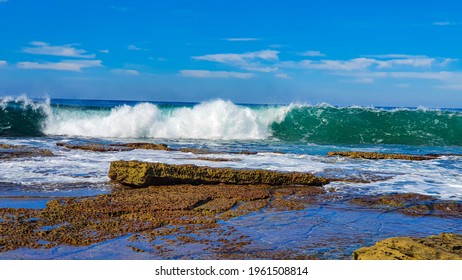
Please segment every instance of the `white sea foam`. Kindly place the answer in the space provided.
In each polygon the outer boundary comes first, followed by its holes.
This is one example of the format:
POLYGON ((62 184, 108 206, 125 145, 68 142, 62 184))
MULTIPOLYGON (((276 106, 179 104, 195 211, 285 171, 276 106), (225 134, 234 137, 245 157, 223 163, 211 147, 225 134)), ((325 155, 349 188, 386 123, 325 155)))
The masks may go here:
POLYGON ((56 110, 49 118, 44 129, 45 133, 51 135, 61 135, 95 137, 140 138, 173 138, 241 140, 246 139, 264 139, 272 135, 269 127, 272 122, 281 122, 292 106, 256 109, 236 105, 229 101, 217 100, 199 104, 191 108, 184 107, 167 110, 162 110, 156 105, 149 103, 141 103, 134 106, 123 105, 108 111, 96 111, 56 110))

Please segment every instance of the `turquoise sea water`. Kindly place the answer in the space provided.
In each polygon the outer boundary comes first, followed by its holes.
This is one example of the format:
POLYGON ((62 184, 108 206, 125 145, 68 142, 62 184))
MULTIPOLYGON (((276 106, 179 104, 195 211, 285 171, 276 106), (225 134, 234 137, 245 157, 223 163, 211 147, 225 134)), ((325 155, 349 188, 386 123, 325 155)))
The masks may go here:
MULTIPOLYGON (((446 199, 462 199, 462 159, 456 154, 462 154, 462 111, 458 109, 343 107, 337 107, 325 104, 317 105, 292 104, 288 105, 241 105, 222 100, 216 100, 200 103, 169 103, 89 100, 31 100, 25 97, 13 98, 2 98, 0 102, 0 143, 32 146, 52 150, 57 156, 44 160, 40 158, 28 158, 0 162, 0 195, 49 192, 64 195, 62 191, 81 194, 86 188, 90 194, 105 189, 110 161, 117 159, 134 159, 178 164, 189 163, 196 155, 186 153, 139 150, 105 154, 81 151, 70 151, 56 146, 57 142, 83 143, 88 142, 112 143, 129 142, 143 142, 164 143, 174 148, 188 147, 203 148, 224 153, 214 156, 240 160, 227 162, 193 161, 199 165, 309 172, 343 178, 352 177, 369 178, 380 175, 388 180, 352 186, 358 192, 414 192, 433 195, 446 199), (392 160, 372 161, 324 157, 330 150, 358 150, 394 153, 427 154, 447 154, 435 160, 416 162, 392 160), (237 155, 233 153, 244 150, 256 151, 257 155, 237 155)), ((330 187, 341 189, 352 185, 335 181, 330 187)))
MULTIPOLYGON (((201 103, 172 103, 82 100, 31 100, 25 97, 0 99, 0 144, 24 145, 51 150, 56 156, 21 158, 0 161, 0 208, 42 208, 49 199, 66 196, 89 196, 110 191, 111 187, 107 176, 110 162, 116 160, 137 160, 178 164, 194 164, 208 166, 307 172, 329 177, 366 180, 382 178, 370 183, 333 182, 325 186, 341 194, 419 193, 456 201, 462 201, 462 111, 458 109, 343 107, 324 104, 318 105, 295 104, 283 105, 244 105, 222 100, 213 100, 201 103), (108 144, 132 142, 164 143, 175 149, 188 147, 206 149, 217 152, 206 157, 226 158, 234 161, 213 162, 197 159, 198 155, 173 151, 138 150, 100 153, 78 150, 70 150, 57 146, 58 141, 75 144, 96 143, 108 144), (350 159, 324 156, 332 150, 341 151, 356 150, 389 153, 428 154, 445 154, 437 159, 422 161, 350 159), (243 150, 257 152, 249 155, 235 153, 243 150)), ((423 236, 444 231, 462 233, 462 224, 459 219, 430 217, 410 218, 398 213, 381 213, 333 203, 310 207, 302 211, 275 213, 257 213, 224 222, 256 240, 251 246, 268 249, 285 246, 297 251, 316 254, 321 258, 348 258, 355 249, 393 235, 412 235, 423 236)), ((124 239, 118 239, 78 250, 62 247, 51 251, 22 249, 1 254, 0 258, 107 258, 161 258, 151 255, 135 254, 129 249, 107 254, 108 247, 118 244, 125 249, 128 242, 124 239)), ((179 257, 194 258, 213 258, 197 248, 189 253, 177 252, 179 257)))

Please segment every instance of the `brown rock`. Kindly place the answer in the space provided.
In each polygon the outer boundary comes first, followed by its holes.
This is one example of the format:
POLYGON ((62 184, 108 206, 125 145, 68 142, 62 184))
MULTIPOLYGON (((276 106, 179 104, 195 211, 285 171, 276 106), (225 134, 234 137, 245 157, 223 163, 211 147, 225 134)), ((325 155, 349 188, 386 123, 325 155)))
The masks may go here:
POLYGON ((110 164, 109 176, 111 179, 124 185, 136 187, 144 187, 152 185, 199 184, 217 184, 221 183, 228 184, 258 184, 281 185, 309 185, 318 186, 328 184, 329 180, 325 178, 315 176, 309 173, 300 173, 296 172, 286 173, 262 170, 239 170, 228 168, 218 168, 204 167, 192 165, 174 165, 159 163, 151 163, 136 161, 115 161, 110 164))
POLYGON ((418 161, 423 160, 429 160, 437 158, 436 156, 426 155, 419 155, 397 154, 389 154, 372 152, 354 151, 331 151, 326 155, 329 157, 334 156, 338 156, 350 158, 371 159, 387 159, 410 160, 416 160, 418 161))
POLYGON ((364 247, 357 250, 353 253, 353 258, 356 260, 462 260, 462 235, 442 233, 437 236, 432 236, 425 238, 397 237, 387 239, 377 242, 373 247, 364 247))
POLYGON ((78 145, 61 142, 58 142, 56 145, 60 147, 64 147, 68 149, 74 149, 87 151, 100 152, 124 151, 129 151, 134 149, 132 148, 124 147, 120 146, 116 146, 106 145, 95 143, 84 144, 78 145))
POLYGON ((413 193, 395 194, 385 194, 373 196, 368 196, 353 198, 348 202, 370 208, 383 209, 388 211, 393 210, 409 216, 426 216, 449 217, 462 217, 462 203, 454 201, 443 200, 439 200, 434 197, 430 196, 413 193))
POLYGON ((170 148, 165 144, 145 143, 127 143, 125 144, 111 144, 110 146, 120 147, 124 147, 136 149, 156 150, 161 150, 170 151, 174 150, 170 148))
POLYGON ((168 146, 164 144, 144 143, 126 143, 114 144, 104 145, 99 143, 77 144, 79 145, 59 142, 55 145, 69 149, 75 149, 88 151, 101 152, 125 151, 130 151, 135 149, 158 150, 173 151, 168 146))
POLYGON ((10 159, 22 157, 31 157, 44 156, 46 157, 55 155, 49 150, 36 148, 22 145, 18 145, 0 144, 0 160, 10 159))
MULTIPOLYGON (((221 158, 203 157, 199 157, 195 158, 186 158, 187 161, 188 160, 200 160, 216 162, 235 162, 242 161, 239 159, 235 159, 221 158)), ((181 159, 184 160, 186 160, 185 159, 181 159)))

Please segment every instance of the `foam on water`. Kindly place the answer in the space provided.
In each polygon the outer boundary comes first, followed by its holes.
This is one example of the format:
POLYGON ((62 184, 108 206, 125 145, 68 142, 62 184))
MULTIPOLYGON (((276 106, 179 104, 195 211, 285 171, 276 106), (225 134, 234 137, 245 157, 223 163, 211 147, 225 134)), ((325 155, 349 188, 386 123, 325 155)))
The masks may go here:
MULTIPOLYGON (((282 154, 267 152, 261 152, 255 155, 223 154, 211 154, 206 157, 226 158, 239 161, 214 162, 203 160, 197 160, 198 156, 190 153, 144 150, 137 150, 121 152, 98 153, 78 150, 65 150, 55 146, 56 140, 38 139, 30 140, 12 139, 7 142, 13 144, 23 144, 52 149, 56 156, 44 158, 34 158, 0 161, 0 182, 25 186, 58 192, 61 185, 72 185, 81 186, 87 184, 104 184, 110 180, 107 176, 110 162, 116 160, 137 160, 175 164, 192 164, 206 166, 273 170, 278 171, 291 171, 316 173, 322 175, 336 174, 347 178, 349 174, 386 177, 386 180, 369 183, 355 183, 333 182, 325 187, 334 187, 340 192, 344 190, 349 192, 355 190, 359 192, 371 193, 410 192, 436 196, 445 199, 462 199, 462 165, 461 158, 457 156, 449 156, 434 160, 424 161, 380 160, 376 161, 340 158, 330 158, 323 155, 326 148, 322 146, 312 146, 312 153, 292 153, 282 154)), ((221 148, 219 143, 213 143, 218 150, 224 150, 226 143, 221 148)), ((236 144, 244 148, 248 147, 244 143, 236 144)))
POLYGON ((0 161, 0 184, 42 188, 48 191, 59 190, 60 186, 106 184, 110 161, 116 160, 138 160, 178 164, 192 164, 225 167, 307 172, 339 176, 385 176, 387 180, 364 184, 334 182, 328 185, 339 190, 352 188, 365 192, 377 193, 392 192, 413 192, 437 196, 447 199, 462 199, 462 159, 457 156, 448 156, 433 160, 417 162, 390 160, 374 161, 324 157, 328 150, 361 150, 398 153, 453 153, 462 154, 462 113, 456 110, 412 109, 384 109, 357 107, 336 107, 328 105, 250 106, 237 105, 229 101, 217 100, 194 104, 166 105, 149 103, 135 103, 127 104, 114 102, 111 106, 98 106, 96 102, 89 101, 90 105, 58 105, 46 100, 42 102, 33 102, 25 96, 15 98, 10 97, 0 99, 0 136, 11 136, 0 138, 0 143, 19 144, 52 150, 57 156, 44 158, 24 158, 0 161), (84 137, 95 138, 90 141, 153 141, 144 139, 164 138, 160 141, 177 148, 187 146, 197 147, 205 143, 207 147, 217 151, 244 150, 259 151, 257 155, 220 154, 207 156, 235 159, 240 161, 218 162, 192 160, 196 155, 186 153, 137 150, 125 152, 99 153, 74 150, 67 151, 56 146, 57 141, 86 141, 84 137), (287 154, 270 153, 277 150, 283 151, 287 154))
POLYGON ((175 139, 179 138, 200 139, 265 139, 271 135, 269 128, 270 124, 282 120, 290 109, 290 106, 284 107, 255 110, 245 107, 236 105, 229 101, 217 100, 199 104, 191 108, 183 107, 166 110, 162 110, 156 105, 149 103, 143 103, 132 106, 125 105, 97 114, 93 111, 58 110, 46 122, 44 133, 51 135, 65 135, 95 137, 128 138, 166 138, 175 139))

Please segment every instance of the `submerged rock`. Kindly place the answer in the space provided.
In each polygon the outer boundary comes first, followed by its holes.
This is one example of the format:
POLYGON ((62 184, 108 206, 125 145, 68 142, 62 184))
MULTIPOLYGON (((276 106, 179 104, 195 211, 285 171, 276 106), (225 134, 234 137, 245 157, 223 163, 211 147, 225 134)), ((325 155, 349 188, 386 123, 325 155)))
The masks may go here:
POLYGON ((178 151, 186 153, 199 154, 199 155, 208 154, 220 154, 220 152, 217 152, 205 149, 193 148, 180 148, 178 151))
POLYGON ((434 197, 430 196, 413 193, 402 193, 404 194, 395 193, 393 194, 386 194, 380 195, 359 197, 349 200, 350 203, 369 208, 378 209, 388 211, 396 211, 409 216, 426 216, 449 217, 453 217, 462 218, 462 203, 456 201, 440 200, 434 197))
MULTIPOLYGON (((122 188, 116 189, 113 193, 84 198, 61 198, 49 201, 44 209, 0 208, 0 253, 23 247, 28 248, 51 248, 61 245, 86 246, 111 239, 136 233, 155 239, 157 235, 154 231, 165 226, 169 228, 175 226, 184 227, 191 225, 218 227, 218 216, 228 211, 235 205, 260 201, 259 207, 252 210, 257 211, 265 206, 270 194, 269 185, 204 185, 200 186, 180 185, 167 187, 155 186, 142 189, 132 189, 122 188)), ((239 212, 234 211, 234 217, 249 214, 244 211, 239 212)), ((190 233, 197 235, 197 230, 190 233)))
POLYGON ((242 160, 238 159, 222 158, 204 157, 198 157, 196 158, 186 158, 186 160, 201 160, 205 161, 220 162, 238 162, 242 160))
POLYGON ((299 172, 286 173, 262 170, 239 170, 228 168, 215 168, 192 165, 174 165, 159 163, 151 163, 136 161, 115 161, 110 164, 109 176, 111 179, 124 185, 139 187, 144 187, 152 185, 198 184, 217 184, 221 183, 228 184, 258 184, 281 185, 307 185, 318 186, 328 184, 329 180, 325 178, 315 176, 309 173, 297 173, 299 172))
POLYGON ((214 151, 206 149, 196 148, 180 148, 178 151, 186 153, 190 153, 202 155, 209 154, 232 154, 251 155, 256 155, 257 153, 258 152, 249 151, 245 150, 237 152, 226 152, 214 151))
POLYGON ((136 149, 159 150, 173 151, 168 146, 164 144, 144 143, 130 143, 112 144, 106 145, 98 143, 77 144, 73 144, 61 142, 59 142, 55 145, 69 149, 75 149, 88 151, 101 152, 125 151, 130 151, 136 149))
POLYGON ((432 236, 425 238, 397 237, 386 239, 378 242, 373 246, 360 248, 353 253, 353 258, 356 260, 462 260, 462 235, 442 233, 437 236, 432 236))
POLYGON ((331 151, 327 153, 327 157, 337 156, 350 158, 371 159, 387 159, 410 160, 414 160, 418 161, 423 160, 429 160, 437 158, 437 156, 431 155, 420 155, 398 154, 389 154, 373 152, 353 151, 331 151))
POLYGON ((112 144, 109 146, 120 147, 125 147, 135 149, 157 150, 174 151, 165 144, 145 143, 128 143, 124 144, 112 144))
POLYGON ((49 150, 36 148, 34 147, 19 145, 0 144, 0 160, 10 159, 15 158, 26 157, 51 156, 55 155, 49 150))
POLYGON ((96 143, 82 144, 72 144, 61 142, 59 142, 55 144, 60 147, 64 147, 68 149, 81 150, 97 152, 102 152, 123 151, 129 151, 134 149, 132 148, 125 147, 119 146, 113 146, 100 144, 96 143))

